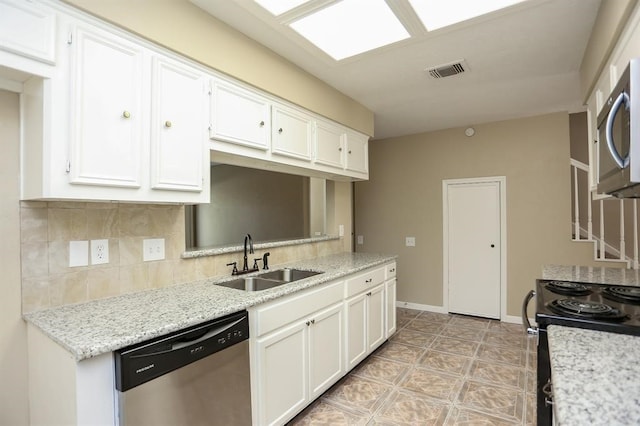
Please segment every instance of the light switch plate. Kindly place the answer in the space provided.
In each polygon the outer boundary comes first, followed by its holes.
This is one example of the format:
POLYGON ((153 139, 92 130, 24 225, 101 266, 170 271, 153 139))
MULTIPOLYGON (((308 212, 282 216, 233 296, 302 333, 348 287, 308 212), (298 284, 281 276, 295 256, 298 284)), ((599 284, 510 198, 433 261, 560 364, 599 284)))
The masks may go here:
POLYGON ((416 243, 415 237, 406 237, 405 243, 407 247, 415 247, 416 243))
POLYGON ((89 241, 69 241, 69 267, 88 266, 88 253, 89 241))
POLYGON ((90 240, 91 256, 91 265, 105 264, 109 263, 109 247, 107 238, 100 240, 90 240))
POLYGON ((143 239, 143 261, 150 261, 161 260, 165 259, 165 241, 163 237, 158 239, 143 239))
POLYGON ((357 244, 362 245, 364 243, 364 239, 363 235, 358 235, 357 238, 357 244))

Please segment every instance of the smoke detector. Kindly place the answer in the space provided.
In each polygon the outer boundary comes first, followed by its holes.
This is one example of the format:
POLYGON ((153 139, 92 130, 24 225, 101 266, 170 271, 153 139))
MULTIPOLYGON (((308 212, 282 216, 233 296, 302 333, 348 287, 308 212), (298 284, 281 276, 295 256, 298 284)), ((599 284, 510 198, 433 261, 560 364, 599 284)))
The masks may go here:
POLYGON ((436 79, 441 78, 448 77, 459 74, 463 73, 468 70, 468 66, 463 58, 453 62, 432 67, 425 68, 425 71, 428 72, 431 77, 436 79))

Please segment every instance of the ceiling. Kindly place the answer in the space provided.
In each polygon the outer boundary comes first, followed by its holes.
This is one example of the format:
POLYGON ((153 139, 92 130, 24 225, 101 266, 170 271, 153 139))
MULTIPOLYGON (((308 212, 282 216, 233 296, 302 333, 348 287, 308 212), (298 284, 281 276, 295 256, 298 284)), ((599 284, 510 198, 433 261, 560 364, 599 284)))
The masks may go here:
MULTIPOLYGON (((379 139, 561 111, 575 112, 584 110, 580 94, 579 69, 601 0, 529 0, 511 7, 438 30, 427 32, 413 12, 407 0, 386 0, 389 5, 404 23, 411 35, 409 39, 337 62, 315 47, 251 0, 190 0, 195 4, 225 23, 254 39, 323 81, 367 107, 375 114, 375 139, 379 139), (424 69, 464 59, 467 69, 463 74, 435 79, 424 69)), ((313 0, 295 11, 305 13, 328 4, 333 0, 313 0)), ((285 13, 279 17, 281 22, 291 18, 285 13)))

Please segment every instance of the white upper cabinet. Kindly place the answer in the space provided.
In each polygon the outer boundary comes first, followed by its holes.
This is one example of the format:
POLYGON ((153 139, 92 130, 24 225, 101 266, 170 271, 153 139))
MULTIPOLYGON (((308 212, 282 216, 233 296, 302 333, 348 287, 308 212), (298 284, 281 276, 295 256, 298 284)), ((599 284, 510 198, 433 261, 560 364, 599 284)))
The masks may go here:
POLYGON ((184 203, 195 204, 209 202, 209 155, 207 143, 207 97, 205 72, 198 65, 193 65, 170 53, 165 54, 154 46, 100 22, 60 14, 57 44, 59 59, 50 78, 31 78, 24 84, 23 101, 24 134, 22 140, 23 163, 22 172, 22 199, 113 201, 153 203, 184 203))
POLYGON ((126 40, 95 29, 87 30, 78 26, 73 37, 71 88, 71 116, 70 183, 126 187, 140 187, 142 183, 142 169, 143 133, 148 119, 143 108, 143 71, 144 49, 126 40))
POLYGON ((247 90, 239 86, 228 83, 221 80, 213 80, 211 98, 211 117, 210 138, 259 149, 265 151, 269 149, 270 125, 270 102, 264 97, 253 91, 247 90))
POLYGON ((5 50, 48 63, 55 63, 55 30, 56 20, 54 12, 40 4, 19 0, 1 0, 0 5, 0 49, 5 50))
POLYGON ((346 169, 350 171, 366 174, 368 175, 368 136, 351 131, 347 132, 347 137, 346 169))
POLYGON ((322 164, 340 169, 344 169, 344 149, 346 142, 346 132, 344 128, 322 120, 317 120, 316 125, 315 152, 315 163, 322 164))
POLYGON ((203 162, 197 160, 202 158, 205 149, 206 129, 205 79, 203 74, 192 68, 166 58, 157 57, 153 58, 152 80, 151 155, 151 186, 155 189, 161 189, 187 191, 201 191, 203 187, 203 162))
POLYGON ((276 104, 272 108, 272 153, 289 157, 307 160, 311 160, 311 148, 313 139, 314 123, 313 118, 309 115, 298 109, 294 109, 283 105, 276 104))
POLYGON ((282 172, 341 180, 368 179, 367 136, 348 129, 344 126, 251 87, 224 77, 213 77, 211 85, 211 108, 209 129, 210 147, 214 153, 212 159, 220 162, 255 168, 268 168, 272 165, 282 172), (348 159, 347 150, 351 146, 352 155, 348 159))

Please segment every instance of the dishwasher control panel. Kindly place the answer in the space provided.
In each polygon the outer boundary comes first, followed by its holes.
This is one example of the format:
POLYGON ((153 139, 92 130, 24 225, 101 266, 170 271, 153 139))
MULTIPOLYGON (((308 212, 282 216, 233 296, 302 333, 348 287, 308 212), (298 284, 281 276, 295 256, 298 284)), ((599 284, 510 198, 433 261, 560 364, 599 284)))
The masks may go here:
POLYGON ((114 352, 115 361, 116 389, 123 392, 210 355, 248 339, 249 333, 248 312, 243 311, 219 318, 163 336, 127 347, 114 352))

